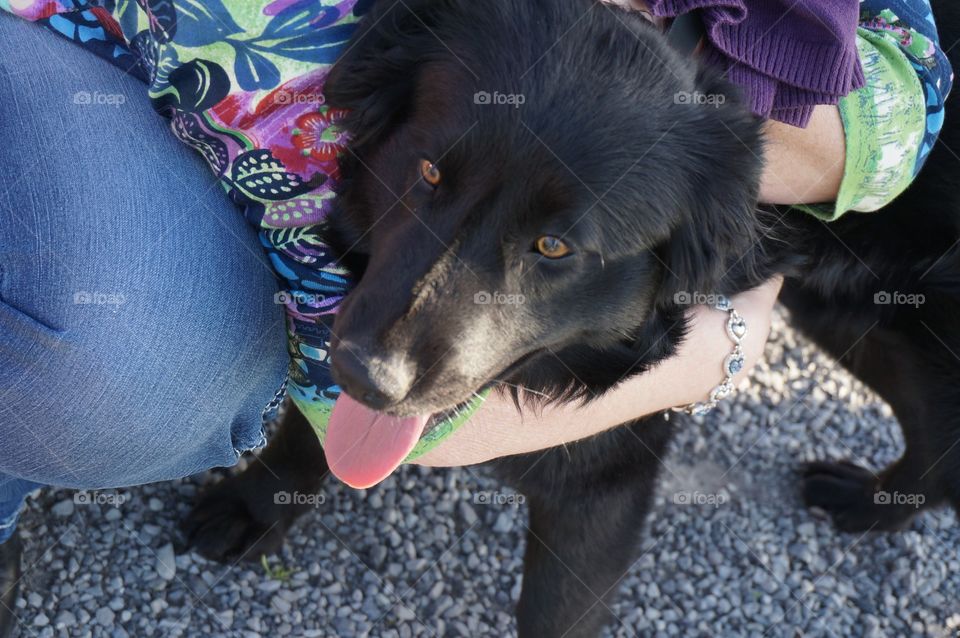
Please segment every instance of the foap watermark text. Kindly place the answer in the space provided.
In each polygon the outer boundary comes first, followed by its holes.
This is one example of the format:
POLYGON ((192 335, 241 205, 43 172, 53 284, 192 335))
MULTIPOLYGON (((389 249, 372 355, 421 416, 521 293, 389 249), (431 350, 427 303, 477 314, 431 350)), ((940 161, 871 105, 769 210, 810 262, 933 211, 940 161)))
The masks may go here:
POLYGON ((501 93, 498 91, 491 92, 485 91, 479 91, 474 94, 474 103, 478 105, 505 106, 511 106, 515 108, 519 108, 526 103, 526 98, 524 94, 517 94, 501 93))
POLYGON ((874 303, 877 305, 885 305, 912 306, 916 308, 924 304, 926 300, 925 295, 918 293, 905 293, 897 291, 892 292, 884 291, 880 291, 874 294, 874 303))
POLYGON ((302 291, 282 291, 274 294, 274 303, 277 305, 287 305, 291 303, 295 303, 301 305, 321 305, 326 299, 326 295, 315 293, 309 293, 302 291))
POLYGON ((117 108, 126 103, 126 95, 119 93, 102 93, 98 91, 78 91, 72 95, 72 101, 74 105, 89 106, 110 106, 117 108))
POLYGON ((293 492, 280 491, 274 494, 274 503, 277 505, 282 505, 305 506, 318 507, 326 503, 326 498, 325 494, 293 492))
POLYGON ((715 306, 728 303, 728 300, 724 295, 715 293, 705 293, 697 291, 682 291, 674 294, 674 302, 678 305, 704 305, 715 306))
POLYGON ((483 505, 506 506, 521 506, 527 501, 524 495, 515 493, 507 493, 496 491, 481 491, 474 493, 473 498, 474 504, 483 505))
POLYGON ((286 89, 281 89, 275 94, 274 98, 276 103, 282 105, 306 104, 311 105, 323 105, 326 101, 322 94, 315 92, 302 92, 286 89))
POLYGON ((681 91, 674 94, 674 104, 683 105, 711 106, 717 109, 726 102, 726 96, 723 94, 707 94, 696 91, 692 92, 681 91))
POLYGON ((726 504, 729 500, 729 496, 723 492, 711 493, 696 491, 678 491, 673 494, 673 503, 679 505, 689 505, 718 507, 726 504))
POLYGON ((926 500, 925 495, 921 494, 900 493, 896 491, 890 492, 881 490, 874 493, 874 503, 877 505, 886 505, 909 506, 916 508, 920 508, 924 505, 926 500))
POLYGON ((526 301, 524 294, 508 294, 495 291, 479 291, 474 296, 474 303, 478 305, 523 305, 526 301))
POLYGON ((94 505, 105 505, 115 507, 119 507, 130 500, 130 495, 121 492, 109 491, 80 490, 74 493, 73 500, 75 504, 79 506, 94 505))
POLYGON ((126 303, 126 297, 121 293, 113 293, 93 291, 78 291, 73 294, 73 303, 76 305, 96 305, 100 306, 107 305, 111 305, 118 306, 126 303))

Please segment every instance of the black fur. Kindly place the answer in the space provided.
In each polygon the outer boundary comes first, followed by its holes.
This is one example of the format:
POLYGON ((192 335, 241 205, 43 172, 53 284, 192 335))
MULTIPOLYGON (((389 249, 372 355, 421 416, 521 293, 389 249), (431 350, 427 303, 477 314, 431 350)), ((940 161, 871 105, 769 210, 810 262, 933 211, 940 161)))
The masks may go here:
POLYGON ((9 539, 0 545, 0 638, 9 638, 18 622, 17 616, 14 611, 21 588, 22 572, 22 544, 19 534, 16 530, 9 539))
MULTIPOLYGON (((960 229, 956 181, 960 162, 947 148, 960 148, 959 113, 949 112, 943 138, 914 186, 885 210, 868 216, 852 213, 830 226, 802 213, 755 206, 762 151, 758 122, 740 105, 733 87, 674 54, 646 21, 588 0, 381 0, 328 80, 328 100, 352 111, 347 125, 355 140, 342 168, 346 180, 330 234, 362 279, 340 312, 333 330, 363 353, 404 352, 420 377, 406 395, 379 407, 401 415, 450 407, 492 379, 523 385, 558 400, 590 399, 673 353, 686 328, 677 292, 737 294, 780 272, 788 277, 782 298, 800 328, 891 403, 905 431, 905 457, 878 475, 844 462, 820 462, 806 467, 801 488, 808 503, 828 510, 842 530, 895 529, 919 510, 875 503, 877 490, 925 495, 925 507, 947 502, 960 507, 960 333, 960 229), (529 248, 539 234, 563 235, 575 248, 575 256, 553 262, 539 259, 529 248), (524 294, 526 303, 513 308, 479 308, 470 298, 484 290, 524 294), (526 96, 522 108, 475 104, 478 90, 526 96), (673 97, 680 92, 726 95, 722 107, 677 105, 673 97), (873 296, 882 291, 925 295, 923 306, 877 305, 873 296), (450 352, 482 324, 496 329, 496 343, 450 352), (418 180, 417 162, 425 158, 437 163, 444 177, 436 191, 418 180)), ((494 471, 529 497, 531 519, 518 621, 521 636, 594 636, 608 618, 605 604, 631 562, 671 432, 671 424, 658 415, 542 456, 512 457, 492 463, 494 471)), ((254 532, 278 519, 261 502, 277 491, 319 480, 309 426, 296 418, 270 451, 297 441, 288 477, 235 478, 198 506, 189 527, 204 553, 221 558, 247 551, 254 532)), ((958 8, 942 1, 936 7, 945 43, 960 37, 958 8)))

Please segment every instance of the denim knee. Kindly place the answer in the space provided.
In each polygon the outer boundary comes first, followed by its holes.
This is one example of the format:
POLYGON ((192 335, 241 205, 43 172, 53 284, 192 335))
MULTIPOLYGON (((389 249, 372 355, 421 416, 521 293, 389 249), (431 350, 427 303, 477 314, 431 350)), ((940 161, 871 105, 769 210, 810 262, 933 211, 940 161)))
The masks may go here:
POLYGON ((242 320, 214 327, 204 313, 158 307, 143 316, 148 321, 124 323, 123 328, 109 329, 55 331, 5 304, 0 304, 0 387, 8 388, 0 416, 0 438, 6 448, 0 462, 1 473, 44 484, 81 488, 118 487, 181 477, 214 467, 233 465, 242 451, 262 444, 262 412, 279 388, 287 368, 280 311, 248 315, 242 320), (180 335, 179 343, 164 343, 163 336, 180 335))
POLYGON ((274 303, 277 281, 262 253, 256 232, 217 186, 204 161, 177 141, 150 105, 143 84, 68 42, 18 20, 0 21, 0 95, 31 95, 31 100, 0 100, 0 163, 19 176, 0 188, 0 210, 9 212, 0 223, 0 473, 39 483, 89 488, 114 487, 174 478, 235 462, 238 451, 257 444, 261 434, 261 412, 286 375, 287 359, 282 308, 274 303), (122 104, 77 106, 69 96, 92 90, 126 96, 122 104), (70 58, 73 72, 64 74, 61 60, 70 58), (26 160, 40 156, 43 160, 35 166, 26 160))

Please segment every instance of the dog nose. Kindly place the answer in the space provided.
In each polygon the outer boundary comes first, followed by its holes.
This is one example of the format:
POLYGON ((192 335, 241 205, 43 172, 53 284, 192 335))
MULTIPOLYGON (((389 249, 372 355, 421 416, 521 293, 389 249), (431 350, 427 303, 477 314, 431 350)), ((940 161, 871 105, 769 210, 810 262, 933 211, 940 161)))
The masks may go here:
POLYGON ((374 410, 382 410, 398 403, 407 395, 414 378, 402 357, 396 356, 385 358, 370 354, 367 350, 347 342, 341 342, 333 356, 332 371, 334 381, 349 395, 374 410))

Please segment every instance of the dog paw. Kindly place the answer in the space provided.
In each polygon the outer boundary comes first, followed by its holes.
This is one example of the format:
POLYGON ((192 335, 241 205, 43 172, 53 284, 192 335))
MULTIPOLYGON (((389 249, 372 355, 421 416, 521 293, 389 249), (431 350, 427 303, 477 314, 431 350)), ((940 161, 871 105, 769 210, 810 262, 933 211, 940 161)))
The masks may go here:
POLYGON ((816 462, 805 464, 802 469, 803 495, 807 507, 819 508, 829 514, 837 528, 846 532, 858 532, 901 529, 909 520, 911 513, 885 502, 879 489, 880 478, 869 470, 849 462, 834 462, 816 462))
POLYGON ((276 554, 281 548, 288 530, 303 510, 284 499, 285 488, 270 476, 251 477, 244 473, 221 481, 203 492, 181 526, 189 547, 208 559, 224 562, 234 562, 242 560, 257 561, 263 555, 276 554))

